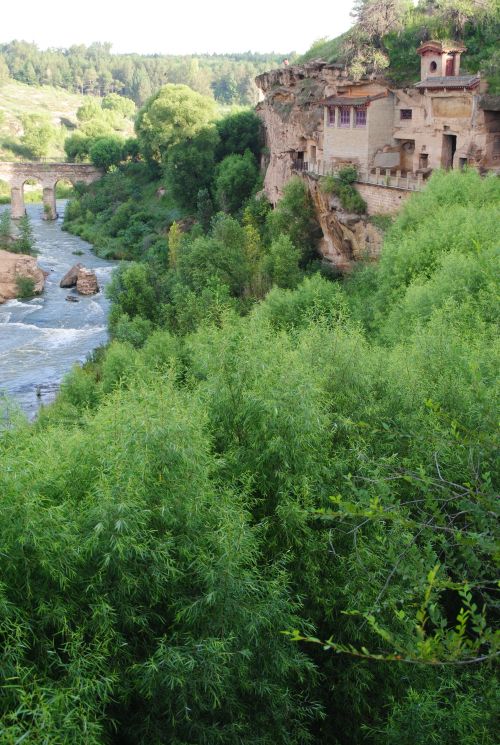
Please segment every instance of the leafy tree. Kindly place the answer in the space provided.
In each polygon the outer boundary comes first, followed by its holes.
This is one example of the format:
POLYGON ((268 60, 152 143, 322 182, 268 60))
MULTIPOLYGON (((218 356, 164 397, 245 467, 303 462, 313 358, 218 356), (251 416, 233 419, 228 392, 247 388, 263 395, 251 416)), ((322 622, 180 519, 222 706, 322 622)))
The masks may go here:
POLYGON ((214 181, 214 192, 216 201, 219 207, 226 212, 233 213, 240 209, 244 203, 250 196, 256 185, 258 175, 258 171, 254 156, 248 149, 244 155, 229 155, 217 166, 214 181))
POLYGON ((179 225, 175 220, 170 227, 168 235, 169 265, 172 269, 176 269, 178 257, 182 239, 182 233, 179 225))
POLYGON ((0 214, 0 243, 5 243, 9 242, 11 235, 11 221, 10 212, 8 209, 4 209, 0 214))
POLYGON ((246 150, 250 150, 257 159, 260 154, 262 135, 262 124, 260 120, 253 111, 244 111, 229 115, 218 121, 216 125, 220 140, 216 153, 217 160, 221 160, 228 155, 235 154, 243 155, 246 150))
POLYGON ((191 211, 197 210, 197 196, 200 189, 207 189, 211 184, 213 176, 215 157, 215 151, 218 141, 217 131, 213 127, 203 129, 194 137, 169 147, 165 159, 165 166, 164 170, 169 191, 173 196, 177 204, 181 207, 191 211))
POLYGON ((214 207, 208 188, 203 188, 198 191, 196 204, 197 208, 197 212, 196 214, 197 220, 203 228, 204 232, 208 232, 214 212, 214 207))
POLYGON ((237 96, 237 83, 232 75, 228 75, 220 78, 214 81, 211 86, 214 94, 215 99, 224 104, 229 104, 233 103, 237 96))
POLYGON ((136 160, 139 155, 139 143, 135 137, 131 137, 126 139, 123 145, 123 159, 125 160, 129 158, 132 160, 136 160))
POLYGON ((31 254, 35 254, 35 240, 31 221, 28 215, 25 215, 19 219, 19 237, 16 241, 16 250, 22 253, 31 254))
POLYGON ((117 112, 127 118, 131 118, 135 115, 136 107, 134 101, 124 96, 121 96, 116 93, 110 93, 102 99, 102 109, 117 112))
POLYGON ((384 36, 390 31, 396 31, 401 27, 405 13, 410 5, 406 0, 357 0, 354 4, 352 14, 356 21, 358 30, 365 35, 368 40, 379 46, 384 36))
POLYGON ((301 272, 299 268, 299 261, 301 257, 300 250, 293 246, 289 236, 283 235, 272 242, 267 255, 264 260, 264 270, 269 278, 272 285, 283 288, 288 288, 292 289, 297 286, 301 278, 301 272))
POLYGON ((138 106, 143 105, 148 100, 152 93, 152 87, 150 79, 145 68, 141 66, 134 71, 131 83, 130 90, 131 97, 138 106))
POLYGON ((0 85, 4 84, 9 80, 10 76, 9 69, 4 57, 0 54, 0 85))
POLYGON ((92 139, 77 131, 65 139, 64 145, 64 149, 68 160, 79 162, 86 160, 89 156, 91 146, 93 142, 92 139))
POLYGON ((30 152, 34 158, 41 158, 47 156, 50 146, 54 139, 55 135, 55 130, 48 117, 43 115, 32 114, 24 116, 22 120, 24 132, 21 138, 22 143, 30 152))
MULTIPOLYGON (((216 742, 226 745, 242 740, 261 745, 298 745, 308 740, 308 725, 319 712, 303 693, 314 680, 313 666, 302 653, 274 630, 295 625, 300 607, 289 589, 287 573, 280 565, 263 565, 264 538, 253 526, 242 495, 217 488, 210 475, 214 462, 209 437, 197 425, 205 415, 201 405, 175 389, 171 380, 156 388, 146 370, 123 386, 133 350, 114 346, 106 370, 110 400, 95 413, 82 411, 82 430, 70 434, 63 424, 45 432, 46 451, 58 452, 57 463, 40 449, 23 473, 21 498, 10 475, 15 459, 11 448, 2 448, 2 590, 5 609, 2 615, 2 669, 6 678, 18 681, 4 690, 0 706, 4 738, 13 742, 29 730, 32 740, 94 745, 110 742, 216 742), (26 547, 19 548, 19 535, 26 535, 28 519, 34 554, 26 556, 26 547), (36 479, 43 459, 46 471, 40 482, 36 479), (65 492, 64 510, 57 495, 59 489, 65 492), (80 479, 73 481, 76 463, 80 479), (47 610, 47 593, 54 611, 47 610)), ((28 433, 18 444, 17 458, 31 450, 28 433)), ((66 412, 76 411, 67 401, 66 412)))
POLYGON ((306 186, 300 178, 295 177, 286 184, 283 192, 283 196, 273 212, 269 213, 267 221, 272 238, 277 240, 283 235, 287 235, 294 246, 300 250, 302 266, 316 255, 316 246, 320 233, 319 226, 316 219, 314 207, 306 186))
POLYGON ((468 22, 472 21, 478 23, 488 18, 494 18, 496 13, 498 21, 498 3, 494 0, 436 0, 436 7, 442 13, 445 20, 451 22, 454 35, 459 39, 463 38, 465 27, 468 22))
POLYGON ((135 127, 142 153, 147 158, 159 161, 165 158, 169 147, 183 142, 194 137, 208 126, 214 118, 214 103, 184 85, 167 84, 151 97, 140 110, 137 116, 135 127))
POLYGON ((113 302, 113 312, 110 319, 110 326, 112 331, 114 319, 124 313, 132 319, 137 315, 154 322, 158 317, 157 297, 148 267, 144 264, 138 263, 131 263, 126 266, 122 266, 114 273, 113 278, 107 287, 107 295, 113 302))
POLYGON ((107 171, 113 166, 117 165, 121 162, 123 155, 123 140, 116 137, 104 137, 96 140, 92 143, 89 149, 89 155, 91 160, 94 165, 107 171))
POLYGON ((177 257, 177 268, 179 278, 184 285, 191 288, 197 293, 201 293, 206 285, 208 278, 214 278, 218 284, 226 285, 234 296, 241 296, 248 283, 250 271, 246 261, 245 252, 245 235, 243 229, 234 218, 224 215, 218 215, 214 222, 213 229, 210 236, 205 236, 183 241, 179 249, 177 257))
POLYGON ((83 104, 78 109, 76 113, 78 121, 82 123, 88 122, 94 119, 98 119, 102 114, 102 109, 101 102, 98 98, 92 97, 86 97, 83 104))

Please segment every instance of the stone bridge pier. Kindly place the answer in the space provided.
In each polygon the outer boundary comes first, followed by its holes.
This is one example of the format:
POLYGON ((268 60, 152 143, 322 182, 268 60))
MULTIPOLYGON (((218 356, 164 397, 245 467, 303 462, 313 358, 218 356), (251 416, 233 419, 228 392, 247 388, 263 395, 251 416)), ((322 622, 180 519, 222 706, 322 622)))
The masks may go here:
POLYGON ((57 218, 56 201, 56 184, 63 179, 69 181, 74 185, 78 183, 90 184, 102 177, 105 172, 89 164, 65 163, 47 163, 27 162, 5 163, 0 162, 0 179, 6 181, 11 187, 11 215, 13 219, 19 219, 26 214, 24 199, 24 184, 31 179, 37 180, 42 184, 44 219, 53 220, 57 218))

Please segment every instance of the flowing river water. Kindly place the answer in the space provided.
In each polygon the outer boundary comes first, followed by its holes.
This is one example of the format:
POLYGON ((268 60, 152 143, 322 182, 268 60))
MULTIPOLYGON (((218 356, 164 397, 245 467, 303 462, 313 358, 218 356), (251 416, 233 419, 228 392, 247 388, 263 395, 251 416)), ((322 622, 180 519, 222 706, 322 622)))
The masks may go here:
MULTIPOLYGON (((101 259, 93 254, 90 245, 78 237, 61 231, 62 216, 52 222, 42 220, 42 205, 34 204, 27 206, 35 237, 38 265, 48 273, 43 294, 31 300, 13 300, 0 305, 0 392, 19 405, 30 418, 34 417, 40 405, 50 403, 55 397, 62 378, 76 362, 83 362, 90 352, 107 341, 107 315, 109 304, 103 291, 117 262, 101 259), (78 262, 95 270, 101 291, 96 295, 88 297, 77 295, 75 291, 58 287, 60 280, 70 267, 78 262), (78 297, 78 302, 70 302, 65 299, 70 293, 78 297), (75 251, 83 253, 76 256, 75 251)), ((58 213, 63 215, 66 202, 62 200, 58 202, 58 213)))

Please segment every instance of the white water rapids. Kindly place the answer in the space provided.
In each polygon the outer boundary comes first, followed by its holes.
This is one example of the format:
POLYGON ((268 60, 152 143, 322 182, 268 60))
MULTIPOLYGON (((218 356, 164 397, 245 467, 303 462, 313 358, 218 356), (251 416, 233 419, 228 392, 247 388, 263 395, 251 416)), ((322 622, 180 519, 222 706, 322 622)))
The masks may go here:
MULTIPOLYGON (((15 300, 0 305, 0 392, 18 404, 30 418, 34 416, 40 404, 46 404, 53 400, 63 376, 77 362, 83 362, 91 351, 107 341, 107 315, 109 304, 103 291, 117 262, 100 259, 92 253, 90 244, 61 230, 62 217, 52 223, 42 220, 42 205, 33 204, 26 206, 35 235, 38 265, 49 273, 43 295, 27 301, 15 300), (79 302, 67 302, 66 297, 77 292, 59 287, 60 280, 70 267, 77 262, 95 270, 101 290, 97 295, 89 297, 77 296, 79 302), (83 255, 75 255, 73 251, 82 251, 83 255)), ((59 213, 64 214, 65 201, 57 203, 59 213)))

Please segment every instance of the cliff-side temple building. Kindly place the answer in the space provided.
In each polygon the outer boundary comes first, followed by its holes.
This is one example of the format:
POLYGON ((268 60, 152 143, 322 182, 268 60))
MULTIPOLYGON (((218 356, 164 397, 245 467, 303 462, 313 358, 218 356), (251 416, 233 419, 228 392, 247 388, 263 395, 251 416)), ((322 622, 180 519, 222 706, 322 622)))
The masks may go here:
POLYGON ((369 84, 349 86, 348 90, 324 100, 324 136, 323 157, 326 165, 335 167, 345 162, 351 162, 357 165, 361 173, 377 168, 401 171, 403 176, 409 173, 426 175, 436 168, 454 169, 468 165, 484 168, 500 167, 500 136, 497 111, 487 111, 487 100, 480 95, 481 81, 479 75, 460 74, 460 56, 466 49, 461 44, 430 41, 420 46, 417 51, 421 58, 421 80, 411 88, 393 90, 374 81, 369 84))
POLYGON ((256 82, 262 93, 262 99, 256 110, 264 122, 267 150, 262 163, 265 171, 264 189, 271 203, 276 204, 286 183, 294 174, 301 173, 307 183, 324 236, 319 249, 323 256, 341 269, 349 268, 357 258, 378 256, 382 237, 364 217, 346 214, 335 199, 325 196, 320 187, 319 176, 332 173, 347 165, 355 165, 358 171, 357 189, 367 204, 368 215, 395 213, 414 189, 421 189, 434 169, 460 169, 467 166, 500 174, 500 96, 486 95, 486 83, 477 75, 461 73, 461 56, 467 50, 459 42, 427 41, 416 50, 421 60, 420 82, 404 88, 394 88, 383 77, 372 75, 357 81, 351 80, 344 66, 316 60, 300 66, 288 66, 257 76, 256 82))
POLYGON ((455 169, 468 165, 484 170, 500 170, 500 97, 484 95, 484 86, 479 75, 461 74, 461 56, 467 49, 458 42, 428 41, 416 50, 421 59, 421 80, 410 88, 394 89, 381 79, 348 80, 341 66, 319 62, 264 74, 257 78, 257 83, 266 96, 260 107, 268 132, 271 179, 267 179, 266 190, 271 201, 276 201, 283 183, 292 171, 328 173, 346 164, 357 165, 361 177, 381 173, 418 183, 436 168, 455 169), (287 150, 273 148, 273 130, 282 129, 279 138, 287 150), (269 128, 264 109, 269 104, 275 116, 269 128), (296 108, 302 115, 302 131, 298 137, 296 108), (322 88, 323 96, 313 97, 322 88))

